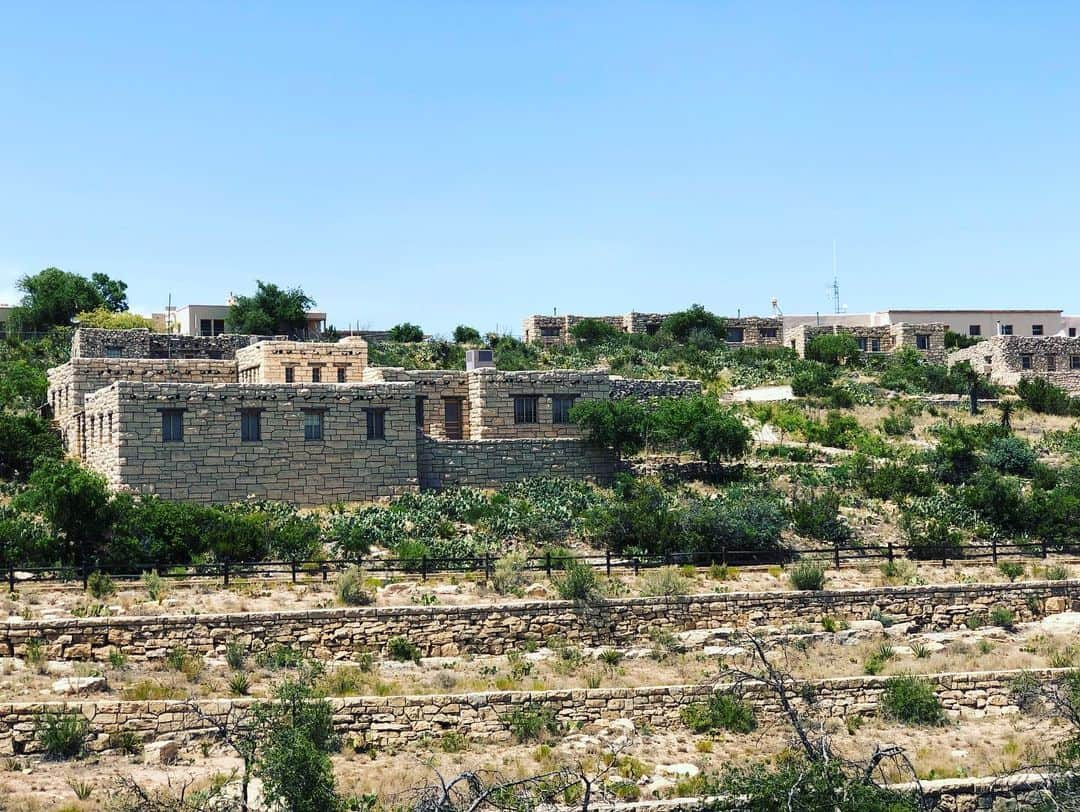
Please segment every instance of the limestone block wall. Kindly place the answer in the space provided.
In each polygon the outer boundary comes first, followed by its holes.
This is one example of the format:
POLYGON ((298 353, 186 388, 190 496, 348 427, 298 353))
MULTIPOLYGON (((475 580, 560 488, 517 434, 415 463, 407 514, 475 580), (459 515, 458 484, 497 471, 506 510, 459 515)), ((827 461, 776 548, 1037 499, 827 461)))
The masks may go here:
POLYGON ((116 383, 118 403, 119 481, 126 488, 159 494, 163 498, 204 502, 226 502, 254 496, 306 505, 375 499, 414 490, 418 484, 413 386, 407 383, 299 385, 295 386, 222 384, 211 386, 122 382, 116 383), (183 409, 183 442, 163 442, 161 409, 183 409), (241 440, 241 410, 258 410, 262 438, 256 442, 241 440), (367 412, 374 410, 384 414, 385 439, 367 439, 367 412), (322 440, 304 440, 307 414, 322 414, 322 440))
POLYGON ((943 323, 897 323, 889 326, 893 337, 894 351, 909 348, 918 350, 918 336, 925 335, 929 345, 926 350, 922 350, 928 362, 939 364, 944 362, 945 356, 944 336, 947 330, 947 325, 943 323))
POLYGON ((866 339, 867 353, 888 353, 894 351, 894 337, 889 325, 832 325, 799 324, 786 332, 787 343, 801 357, 806 358, 806 348, 816 336, 847 333, 858 339, 866 339))
POLYGON ((28 640, 41 640, 50 659, 103 661, 117 647, 132 661, 161 660, 173 646, 184 645, 192 652, 223 655, 228 642, 235 641, 255 651, 277 643, 299 647, 324 660, 363 650, 381 650, 393 636, 405 636, 426 655, 497 654, 556 636, 580 646, 630 646, 646 643, 653 628, 673 632, 700 629, 744 630, 764 626, 806 625, 826 615, 847 620, 867 619, 875 610, 916 631, 962 630, 969 617, 988 614, 996 605, 1010 609, 1021 622, 1033 620, 1032 606, 1054 612, 1080 608, 1080 580, 1067 581, 919 586, 794 593, 728 593, 656 598, 615 599, 596 606, 580 606, 566 601, 537 601, 479 606, 425 606, 369 607, 259 613, 83 618, 0 622, 0 656, 24 656, 28 640))
MULTIPOLYGON (((681 711, 687 704, 703 701, 714 692, 732 689, 722 684, 459 694, 396 696, 356 696, 331 699, 335 731, 358 745, 398 747, 453 731, 475 741, 501 742, 513 739, 507 719, 517 709, 539 706, 552 711, 555 721, 566 728, 619 719, 631 719, 636 726, 662 730, 682 730, 681 711)), ((127 730, 147 742, 166 736, 179 740, 211 733, 208 724, 192 707, 217 720, 232 708, 251 705, 251 699, 194 701, 107 701, 62 703, 7 703, 0 705, 0 754, 18 756, 42 752, 35 736, 35 722, 43 713, 63 711, 80 714, 89 720, 89 750, 107 749, 109 736, 127 730)), ((958 720, 1017 714, 1020 710, 1013 702, 1011 682, 1023 672, 1043 682, 1061 676, 1063 669, 1028 672, 1010 671, 930 675, 927 679, 950 717, 958 720)), ((814 711, 831 719, 875 715, 888 677, 858 677, 815 680, 799 683, 791 701, 800 710, 812 702, 814 711)), ((761 727, 784 723, 776 697, 759 684, 750 683, 742 691, 743 699, 753 706, 761 727)))
POLYGON ((672 397, 683 397, 700 395, 702 391, 702 385, 701 381, 689 379, 670 379, 660 380, 630 379, 614 376, 610 376, 609 381, 609 398, 614 399, 632 398, 637 399, 650 399, 672 397))
POLYGON ((1014 387, 1024 377, 1045 379, 1075 394, 1080 394, 1080 339, 1061 336, 1008 336, 993 336, 970 347, 950 352, 947 361, 950 366, 962 361, 968 361, 976 371, 988 376, 994 383, 1014 387), (1029 366, 1025 368, 1025 357, 1029 366))
POLYGON ((260 341, 237 351, 238 380, 242 383, 286 383, 286 369, 292 369, 294 384, 314 383, 313 378, 318 375, 320 383, 346 383, 362 381, 368 357, 368 343, 360 336, 349 336, 334 342, 303 342, 284 340, 260 341), (344 380, 339 379, 339 374, 344 374, 344 380))
POLYGON ((417 398, 423 400, 423 405, 418 410, 418 417, 422 413, 423 421, 422 432, 428 436, 440 439, 447 439, 446 422, 447 406, 446 401, 451 400, 460 405, 462 439, 470 439, 470 411, 468 373, 458 370, 406 370, 402 368, 370 367, 364 370, 364 382, 393 381, 408 381, 414 384, 417 398))
POLYGON ((120 468, 120 447, 118 439, 120 403, 117 388, 113 385, 86 395, 80 423, 82 433, 80 455, 86 465, 105 477, 112 487, 117 488, 121 486, 120 468))
POLYGON ((420 441, 419 454, 420 486, 426 489, 440 489, 457 486, 498 487, 507 483, 543 476, 582 479, 603 483, 611 482, 616 462, 612 454, 583 440, 542 438, 534 439, 508 439, 451 441, 425 437, 420 441))
POLYGON ((112 357, 135 358, 198 358, 220 360, 233 359, 237 350, 255 341, 257 337, 238 334, 225 334, 211 337, 171 335, 151 332, 144 328, 124 330, 112 330, 96 328, 80 328, 75 331, 72 341, 71 358, 93 358, 112 357))
POLYGON ((81 456, 82 442, 82 413, 86 396, 119 380, 147 382, 225 383, 236 381, 236 362, 231 360, 195 359, 96 358, 75 358, 65 364, 48 370, 48 400, 65 441, 65 448, 74 456, 81 456))
POLYGON ((606 372, 566 370, 506 372, 488 368, 473 370, 468 376, 470 439, 578 438, 582 436, 581 428, 572 423, 553 423, 552 395, 575 396, 575 402, 593 399, 608 399, 610 385, 606 372), (515 423, 515 399, 519 396, 536 396, 536 421, 531 423, 515 423))
POLYGON ((783 318, 761 317, 726 317, 725 322, 729 330, 733 328, 743 330, 743 342, 728 342, 732 346, 784 346, 783 318))
POLYGON ((533 315, 524 319, 522 325, 522 338, 527 343, 540 343, 546 345, 553 345, 563 343, 568 336, 565 317, 537 315, 533 315))

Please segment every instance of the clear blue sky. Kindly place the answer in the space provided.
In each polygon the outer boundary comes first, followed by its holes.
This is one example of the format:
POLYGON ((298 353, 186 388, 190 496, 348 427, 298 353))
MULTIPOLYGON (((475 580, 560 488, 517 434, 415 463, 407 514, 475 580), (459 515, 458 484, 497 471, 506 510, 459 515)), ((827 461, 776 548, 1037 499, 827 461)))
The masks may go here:
POLYGON ((1065 3, 851 3, 409 2, 388 3, 8 3, 0 31, 0 298, 12 301, 16 277, 52 264, 84 274, 100 271, 128 280, 133 310, 161 309, 171 292, 174 303, 210 302, 253 289, 255 278, 304 287, 335 322, 380 327, 408 319, 441 333, 460 323, 518 331, 521 317, 532 312, 662 311, 700 302, 719 313, 766 313, 774 295, 787 313, 828 310, 833 240, 838 242, 842 298, 852 311, 898 306, 1051 306, 1079 312, 1080 9, 1065 3))

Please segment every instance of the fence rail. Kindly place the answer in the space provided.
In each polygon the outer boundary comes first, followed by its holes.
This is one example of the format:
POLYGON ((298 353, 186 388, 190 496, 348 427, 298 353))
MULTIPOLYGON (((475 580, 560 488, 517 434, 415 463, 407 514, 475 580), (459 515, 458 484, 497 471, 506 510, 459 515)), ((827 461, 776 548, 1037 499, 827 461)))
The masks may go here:
MULTIPOLYGON (((525 559, 520 569, 553 575, 576 563, 607 572, 630 571, 638 574, 641 570, 674 565, 709 566, 715 564, 740 565, 783 565, 798 560, 818 561, 836 568, 859 563, 889 562, 902 558, 947 564, 951 562, 998 562, 1003 559, 1046 558, 1051 554, 1080 555, 1080 545, 991 540, 961 548, 910 548, 904 545, 858 545, 838 543, 816 547, 747 550, 724 546, 714 550, 633 556, 616 554, 578 555, 554 551, 525 559)), ((327 581, 330 576, 357 565, 370 574, 427 576, 443 573, 482 573, 485 579, 491 579, 498 559, 493 553, 480 556, 458 557, 417 556, 408 558, 362 557, 314 560, 229 562, 221 561, 183 566, 171 566, 150 562, 121 569, 102 567, 92 561, 80 566, 24 567, 9 565, 1 569, 12 591, 21 583, 82 581, 84 588, 92 572, 100 571, 117 580, 134 580, 153 570, 164 578, 180 579, 199 578, 222 580, 226 587, 233 578, 288 578, 294 583, 302 578, 327 581)))

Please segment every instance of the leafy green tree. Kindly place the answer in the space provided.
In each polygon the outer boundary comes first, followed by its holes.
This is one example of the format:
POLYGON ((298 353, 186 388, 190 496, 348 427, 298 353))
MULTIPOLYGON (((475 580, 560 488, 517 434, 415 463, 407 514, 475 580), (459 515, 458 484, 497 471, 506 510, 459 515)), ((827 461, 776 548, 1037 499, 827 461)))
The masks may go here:
POLYGON ((619 456, 634 455, 644 448, 650 423, 649 413, 641 403, 632 399, 603 400, 582 400, 571 409, 571 420, 583 428, 591 442, 601 447, 611 449, 619 456))
POLYGON ((833 334, 824 334, 813 337, 807 345, 805 354, 808 359, 835 366, 852 362, 860 358, 861 352, 857 341, 851 334, 842 332, 833 334))
POLYGON ((692 449, 706 461, 713 462, 723 459, 737 458, 745 454, 751 440, 751 432, 733 410, 721 407, 715 399, 705 396, 688 398, 670 398, 660 401, 653 417, 656 439, 674 445, 685 445, 692 449))
POLYGON ((23 566, 44 565, 50 563, 50 558, 52 537, 47 526, 38 518, 28 514, 21 513, 9 506, 0 506, 0 564, 5 568, 23 566))
POLYGON ((600 319, 586 318, 574 324, 570 329, 570 335, 582 346, 594 346, 617 338, 623 334, 611 324, 600 319))
POLYGON ((458 325, 453 332, 453 341, 458 344, 477 344, 481 342, 481 336, 478 330, 470 326, 464 325, 458 325))
POLYGON ((423 329, 418 325, 406 322, 393 326, 388 332, 388 337, 390 341, 406 343, 414 343, 423 341, 424 335, 423 329))
POLYGON ((237 296, 229 311, 226 324, 231 332, 259 335, 296 335, 306 328, 307 322, 306 312, 316 303, 298 287, 286 289, 271 283, 257 282, 257 292, 251 296, 237 296))
POLYGON ((63 454, 61 439, 49 422, 33 414, 13 414, 6 412, 0 412, 0 477, 7 479, 25 479, 31 475, 37 462, 45 459, 58 460, 63 454))
POLYGON ((101 307, 94 310, 81 312, 77 314, 76 318, 80 326, 116 330, 137 329, 135 328, 153 329, 153 320, 130 312, 116 312, 106 307, 101 307))
POLYGON ((660 330, 661 334, 681 344, 687 344, 693 332, 703 331, 719 341, 726 340, 726 321, 710 312, 698 304, 694 304, 689 309, 668 315, 661 325, 660 330))
POLYGON ((35 274, 22 277, 17 286, 24 294, 19 306, 13 309, 10 318, 13 328, 18 331, 45 331, 56 325, 67 325, 78 313, 104 308, 112 310, 126 310, 126 284, 102 274, 94 274, 92 280, 51 266, 35 274))
POLYGON ((16 509, 39 513, 61 538, 60 560, 69 563, 90 563, 102 548, 112 532, 115 511, 105 479, 70 460, 39 459, 29 478, 29 487, 15 498, 13 503, 16 509))
POLYGON ((46 375, 41 366, 20 358, 0 360, 0 409, 22 412, 36 409, 45 402, 48 387, 46 375))

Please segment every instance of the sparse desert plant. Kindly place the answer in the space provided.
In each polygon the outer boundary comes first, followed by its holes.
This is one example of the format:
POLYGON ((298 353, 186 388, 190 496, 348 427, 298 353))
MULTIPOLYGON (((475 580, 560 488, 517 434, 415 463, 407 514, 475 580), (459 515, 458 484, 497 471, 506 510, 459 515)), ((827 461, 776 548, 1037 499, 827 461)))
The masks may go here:
POLYGON ((930 649, 925 645, 918 642, 916 642, 911 645, 912 654, 918 659, 925 659, 930 657, 932 653, 930 649))
POLYGON ((595 603, 600 599, 601 591, 598 577, 594 569, 586 563, 570 559, 566 564, 563 577, 553 579, 556 590, 562 599, 587 604, 595 603))
POLYGON ((898 675, 887 680, 881 699, 882 711, 886 717, 905 724, 928 725, 940 725, 946 721, 945 713, 931 683, 924 679, 910 675, 898 675))
POLYGON ((619 650, 609 648, 601 651, 599 655, 599 660, 607 667, 609 671, 613 671, 618 666, 622 659, 622 654, 619 650))
POLYGON ((1015 581, 1019 578, 1023 576, 1025 572, 1025 568, 1023 564, 1019 562, 1009 561, 1003 561, 998 564, 998 571, 1011 582, 1015 581))
POLYGON ((739 576, 739 571, 737 567, 733 567, 726 564, 718 563, 713 563, 709 569, 709 577, 714 580, 726 581, 733 580, 738 580, 739 576))
POLYGON ((80 757, 84 751, 86 740, 89 734, 89 722, 82 714, 74 712, 43 713, 35 722, 35 737, 48 758, 56 760, 67 760, 80 757))
POLYGON ((1069 571, 1067 567, 1063 565, 1052 565, 1047 566, 1043 574, 1045 579, 1050 581, 1065 580, 1069 579, 1069 571))
POLYGON ((99 571, 95 571, 88 576, 87 583, 88 590, 95 599, 101 600, 115 593, 116 588, 112 578, 106 573, 99 571))
POLYGON ((649 571, 642 575, 640 593, 643 597, 667 597, 685 595, 690 591, 690 582, 674 567, 664 567, 649 571))
POLYGON ((338 666, 323 676, 320 680, 316 688, 317 693, 324 696, 349 696, 358 694, 362 690, 364 683, 364 679, 359 668, 352 666, 338 666))
POLYGON ((463 734, 457 731, 449 731, 443 735, 440 744, 440 748, 443 752, 453 754, 463 752, 468 746, 468 740, 463 734))
POLYGON ((156 570, 152 570, 143 573, 141 580, 147 592, 148 597, 156 603, 161 604, 168 590, 167 581, 160 576, 156 570))
POLYGON ((560 726, 553 711, 549 708, 530 703, 515 710, 502 719, 516 740, 520 743, 539 740, 546 735, 554 735, 560 731, 560 726))
POLYGON ((372 594, 363 588, 364 576, 362 571, 359 567, 354 565, 345 570, 338 578, 335 584, 336 599, 342 604, 348 606, 359 606, 370 605, 373 601, 372 594))
POLYGON ((1016 617, 1013 611, 1003 606, 996 606, 991 610, 989 618, 991 625, 999 627, 1008 630, 1012 630, 1015 626, 1016 617))
POLYGON ((130 701, 141 701, 175 699, 181 699, 185 697, 185 693, 179 689, 153 680, 141 680, 122 689, 120 698, 130 701))
POLYGON ((111 749, 117 750, 123 754, 131 756, 139 754, 143 749, 141 740, 136 732, 129 730, 123 730, 109 734, 107 742, 107 746, 111 749))
POLYGON ((45 648, 43 641, 37 638, 31 638, 26 643, 24 647, 24 661, 27 666, 41 673, 44 673, 48 663, 45 648))
POLYGON ((795 589, 802 591, 817 591, 824 589, 825 579, 825 573, 822 567, 811 562, 801 562, 792 567, 789 576, 790 582, 795 589))
POLYGON ((226 662, 229 668, 235 671, 240 671, 244 669, 246 659, 246 655, 244 649, 240 644, 234 641, 230 641, 226 646, 225 655, 226 662))
POLYGON ((511 553, 499 558, 495 563, 492 573, 492 586, 499 594, 520 596, 524 594, 524 589, 528 584, 528 578, 526 569, 527 557, 522 553, 511 553))
POLYGON ((883 671, 886 663, 894 658, 895 654, 894 650, 888 645, 883 643, 877 648, 869 654, 864 662, 864 673, 871 675, 878 675, 883 671))
POLYGON ((239 697, 247 695, 250 688, 250 681, 246 673, 239 671, 232 674, 229 680, 229 691, 231 695, 239 697))
POLYGON ((122 670, 127 668, 127 658, 123 651, 118 647, 114 646, 110 651, 108 657, 110 667, 117 670, 122 670))
POLYGON ((407 637, 398 635, 390 639, 387 644, 387 655, 392 659, 401 662, 410 662, 419 663, 421 656, 420 651, 416 645, 409 641, 407 637))
POLYGON ((722 730, 737 733, 749 733, 756 729, 757 724, 753 706, 731 693, 715 693, 704 702, 693 703, 683 708, 680 715, 684 723, 695 733, 704 733, 722 730))
POLYGON ((94 789, 94 784, 88 781, 84 781, 74 778, 69 778, 67 783, 69 787, 75 795, 78 800, 83 801, 89 800, 93 793, 94 789))
POLYGON ((284 644, 274 644, 259 652, 255 658, 258 665, 274 670, 299 667, 303 661, 303 655, 301 651, 291 646, 284 644))
POLYGON ((881 565, 881 571, 884 579, 887 583, 896 584, 906 584, 911 582, 915 578, 917 570, 916 565, 910 560, 896 558, 881 565))
POLYGON ((848 624, 845 620, 831 616, 823 616, 821 619, 821 624, 824 631, 828 633, 834 633, 848 628, 848 624))

